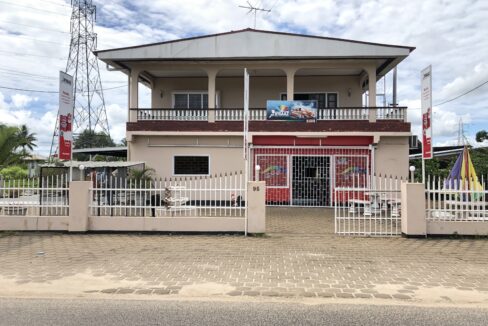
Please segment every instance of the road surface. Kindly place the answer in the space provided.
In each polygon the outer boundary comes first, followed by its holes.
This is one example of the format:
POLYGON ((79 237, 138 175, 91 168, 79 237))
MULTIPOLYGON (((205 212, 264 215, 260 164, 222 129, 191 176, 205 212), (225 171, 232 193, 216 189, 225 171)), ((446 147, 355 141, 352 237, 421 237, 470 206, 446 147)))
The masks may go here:
POLYGON ((457 326, 468 325, 488 325, 488 309, 440 307, 426 307, 395 305, 326 304, 316 305, 294 303, 266 302, 181 301, 158 300, 160 301, 92 299, 22 299, 2 298, 0 302, 0 325, 119 325, 228 325, 327 325, 453 325, 457 326))

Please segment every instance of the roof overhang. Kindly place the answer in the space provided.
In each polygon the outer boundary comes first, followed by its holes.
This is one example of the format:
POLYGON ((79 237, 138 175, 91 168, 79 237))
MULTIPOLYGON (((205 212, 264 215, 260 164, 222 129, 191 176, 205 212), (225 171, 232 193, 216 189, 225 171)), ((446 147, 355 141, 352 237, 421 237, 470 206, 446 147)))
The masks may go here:
MULTIPOLYGON (((382 76, 406 58, 415 48, 413 47, 374 43, 334 38, 258 30, 246 29, 238 31, 202 36, 137 46, 97 51, 96 54, 100 60, 115 68, 131 70, 135 65, 160 63, 173 64, 217 64, 225 63, 231 65, 240 62, 262 63, 299 61, 303 62, 332 61, 374 61, 377 68, 377 75, 382 76)), ((195 76, 195 72, 187 75, 195 76)), ((173 71, 176 77, 177 72, 173 71)))

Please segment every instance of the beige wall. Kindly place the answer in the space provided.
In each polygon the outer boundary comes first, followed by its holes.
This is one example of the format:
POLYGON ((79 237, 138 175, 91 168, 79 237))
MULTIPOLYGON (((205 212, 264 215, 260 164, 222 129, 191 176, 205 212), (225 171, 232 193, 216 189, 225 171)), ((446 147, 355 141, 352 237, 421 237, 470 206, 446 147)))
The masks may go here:
MULTIPOLYGON (((361 106, 362 102, 362 92, 360 87, 359 76, 295 76, 295 92, 337 92, 339 95, 339 106, 347 107, 356 106, 361 106), (351 91, 351 96, 349 96, 349 88, 351 91)), ((208 80, 205 76, 200 78, 159 78, 155 80, 154 87, 152 94, 152 107, 161 107, 168 108, 172 107, 172 93, 175 91, 207 91, 208 85, 208 80)), ((281 93, 286 93, 286 77, 250 77, 250 107, 266 107, 266 100, 273 99, 280 99, 281 93)), ((227 108, 236 108, 243 107, 243 77, 217 77, 216 85, 216 89, 220 96, 220 107, 227 108)))
MULTIPOLYGON (((129 142, 130 150, 130 161, 144 161, 149 167, 154 168, 159 177, 173 177, 173 156, 178 155, 210 155, 210 174, 228 172, 243 171, 245 167, 242 155, 242 137, 236 136, 134 136, 133 141, 129 142)), ((375 173, 383 175, 389 175, 408 178, 408 137, 390 137, 382 136, 375 151, 375 173)))
POLYGON ((381 137, 375 152, 375 173, 383 175, 401 177, 407 178, 409 165, 408 154, 409 150, 408 137, 404 136, 405 137, 381 137))
POLYGON ((144 161, 148 167, 154 168, 158 177, 173 177, 173 157, 176 155, 210 155, 210 174, 226 172, 244 171, 244 164, 242 146, 242 137, 189 137, 137 136, 129 143, 130 149, 130 160, 144 161), (176 147, 163 147, 167 145, 179 145, 176 147))

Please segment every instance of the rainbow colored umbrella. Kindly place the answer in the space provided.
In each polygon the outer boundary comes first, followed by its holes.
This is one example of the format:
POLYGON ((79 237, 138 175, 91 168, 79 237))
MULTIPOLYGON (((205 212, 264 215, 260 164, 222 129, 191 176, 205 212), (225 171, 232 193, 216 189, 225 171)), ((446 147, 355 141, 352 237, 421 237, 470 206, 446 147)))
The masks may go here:
MULTIPOLYGON (((483 187, 479 181, 470 156, 469 151, 466 146, 463 151, 459 156, 456 161, 448 177, 444 183, 444 187, 447 189, 463 191, 467 191, 467 194, 471 194, 471 198, 475 200, 482 195, 483 187)), ((463 200, 468 200, 470 196, 464 196, 463 200)))

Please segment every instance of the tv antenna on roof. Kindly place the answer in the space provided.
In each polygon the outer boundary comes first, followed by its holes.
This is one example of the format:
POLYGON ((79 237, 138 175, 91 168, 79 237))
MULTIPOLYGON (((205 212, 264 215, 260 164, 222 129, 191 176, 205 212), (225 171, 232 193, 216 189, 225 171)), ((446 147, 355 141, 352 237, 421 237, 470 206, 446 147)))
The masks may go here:
POLYGON ((248 5, 246 6, 238 6, 238 7, 246 9, 249 9, 248 14, 252 12, 254 13, 254 29, 256 29, 256 19, 257 13, 258 11, 265 12, 271 12, 271 9, 269 9, 259 8, 254 6, 248 1, 246 1, 248 5))

